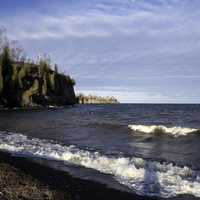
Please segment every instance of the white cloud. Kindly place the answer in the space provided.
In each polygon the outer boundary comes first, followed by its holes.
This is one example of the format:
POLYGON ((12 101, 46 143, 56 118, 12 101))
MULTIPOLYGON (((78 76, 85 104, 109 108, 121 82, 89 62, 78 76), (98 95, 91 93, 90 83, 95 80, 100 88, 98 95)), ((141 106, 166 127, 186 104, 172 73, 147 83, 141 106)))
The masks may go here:
MULTIPOLYGON (((50 38, 53 39, 61 39, 69 37, 111 37, 114 35, 125 35, 134 36, 141 35, 152 38, 169 37, 177 33, 184 36, 191 36, 191 32, 188 30, 189 26, 193 30, 192 34, 200 34, 200 28, 197 29, 198 21, 194 20, 195 15, 189 14, 184 14, 184 10, 166 6, 165 4, 160 7, 146 3, 146 0, 139 4, 146 8, 147 5, 155 9, 139 9, 136 7, 125 7, 126 9, 121 13, 107 10, 97 9, 80 10, 80 12, 68 13, 60 15, 53 14, 51 15, 43 15, 35 13, 9 18, 3 20, 3 23, 9 30, 14 28, 14 32, 9 31, 11 37, 19 40, 28 39, 36 39, 41 40, 50 38)), ((102 6, 110 8, 112 6, 109 6, 102 4, 102 6)))
MULTIPOLYGON (((78 1, 78 0, 73 3, 67 3, 62 5, 48 4, 53 9, 49 12, 44 14, 36 11, 18 13, 14 16, 4 16, 1 20, 1 24, 5 25, 11 38, 19 40, 24 46, 27 52, 34 56, 43 52, 47 52, 52 55, 56 62, 63 67, 59 70, 72 74, 78 85, 87 85, 92 84, 94 89, 98 86, 112 86, 129 88, 130 90, 123 93, 123 95, 118 91, 102 89, 106 94, 110 92, 116 95, 123 101, 135 101, 135 99, 143 101, 174 101, 175 98, 179 102, 183 96, 184 101, 200 100, 199 89, 200 67, 199 51, 200 53, 200 29, 199 25, 200 15, 200 3, 196 0, 157 0, 153 1, 145 0, 96 0, 78 1), (172 84, 179 90, 173 90, 172 84), (167 92, 170 95, 163 94, 162 90, 167 92), (189 90, 193 90, 194 95, 189 92, 189 90), (154 89, 159 86, 159 90, 154 89), (144 91, 144 87, 149 89, 144 91), (152 84, 151 88, 147 87, 152 84)), ((94 91, 91 87, 89 91, 94 91)))

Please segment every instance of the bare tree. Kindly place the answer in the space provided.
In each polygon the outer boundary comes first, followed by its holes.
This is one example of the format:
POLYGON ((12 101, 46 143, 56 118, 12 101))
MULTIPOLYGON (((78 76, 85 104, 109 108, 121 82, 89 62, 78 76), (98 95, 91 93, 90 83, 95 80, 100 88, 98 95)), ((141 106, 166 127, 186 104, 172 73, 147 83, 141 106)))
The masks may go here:
POLYGON ((6 46, 10 46, 9 45, 8 43, 9 43, 8 39, 6 35, 6 29, 4 28, 0 28, 0 54, 2 54, 3 50, 6 46))
POLYGON ((2 54, 5 47, 9 47, 10 55, 13 61, 20 62, 25 62, 26 58, 23 48, 19 46, 18 42, 14 40, 9 40, 6 34, 6 29, 4 28, 0 28, 0 55, 2 54))
POLYGON ((58 65, 56 64, 55 63, 54 70, 57 74, 58 72, 58 65))

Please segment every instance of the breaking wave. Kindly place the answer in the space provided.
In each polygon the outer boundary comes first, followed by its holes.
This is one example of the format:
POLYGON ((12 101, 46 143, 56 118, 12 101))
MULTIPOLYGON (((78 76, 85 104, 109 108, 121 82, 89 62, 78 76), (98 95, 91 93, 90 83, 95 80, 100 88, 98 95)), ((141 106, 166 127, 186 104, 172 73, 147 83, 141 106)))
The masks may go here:
POLYGON ((155 161, 149 161, 136 157, 118 157, 103 155, 98 152, 94 152, 86 150, 82 150, 73 145, 69 146, 65 146, 54 142, 35 138, 29 138, 23 135, 14 133, 0 132, 0 150, 4 150, 21 154, 25 156, 32 156, 46 158, 46 159, 63 161, 65 164, 69 163, 88 168, 94 169, 102 173, 112 175, 117 181, 131 189, 138 194, 150 196, 169 197, 173 197, 182 194, 189 194, 200 197, 200 171, 196 171, 186 166, 184 167, 176 166, 172 164, 162 163, 155 161))
POLYGON ((200 131, 199 129, 189 128, 177 127, 173 127, 169 128, 165 126, 159 125, 129 125, 128 127, 132 130, 136 132, 150 134, 167 134, 176 137, 181 136, 185 136, 189 134, 195 133, 199 133, 200 131))

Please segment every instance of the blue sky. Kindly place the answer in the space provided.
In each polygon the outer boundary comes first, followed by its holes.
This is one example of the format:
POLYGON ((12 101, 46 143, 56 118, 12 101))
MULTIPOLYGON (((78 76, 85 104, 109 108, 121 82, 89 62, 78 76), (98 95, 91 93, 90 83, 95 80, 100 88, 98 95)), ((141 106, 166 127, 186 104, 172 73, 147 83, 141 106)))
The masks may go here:
POLYGON ((1 0, 0 15, 0 26, 5 27, 10 38, 18 41, 24 48, 28 56, 34 58, 44 53, 51 55, 53 61, 58 62, 60 71, 65 73, 69 73, 77 81, 76 91, 88 94, 115 96, 122 102, 143 103, 200 103, 200 0, 54 0, 1 0))

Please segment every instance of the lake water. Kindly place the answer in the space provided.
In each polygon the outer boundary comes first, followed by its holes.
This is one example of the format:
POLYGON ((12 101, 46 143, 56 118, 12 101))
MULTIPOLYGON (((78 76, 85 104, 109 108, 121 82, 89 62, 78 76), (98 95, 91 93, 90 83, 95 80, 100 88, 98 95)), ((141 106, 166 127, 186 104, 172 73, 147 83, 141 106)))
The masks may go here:
POLYGON ((13 152, 27 157, 42 158, 49 160, 54 160, 67 167, 69 171, 75 167, 78 176, 83 177, 87 177, 98 180, 107 179, 106 183, 111 184, 112 180, 123 185, 123 187, 135 192, 140 195, 153 196, 157 196, 167 198, 175 197, 181 194, 190 194, 200 199, 200 105, 164 105, 121 104, 117 105, 78 105, 73 107, 54 109, 56 110, 32 110, 0 111, 0 149, 13 152), (97 172, 94 176, 94 171, 97 172))

